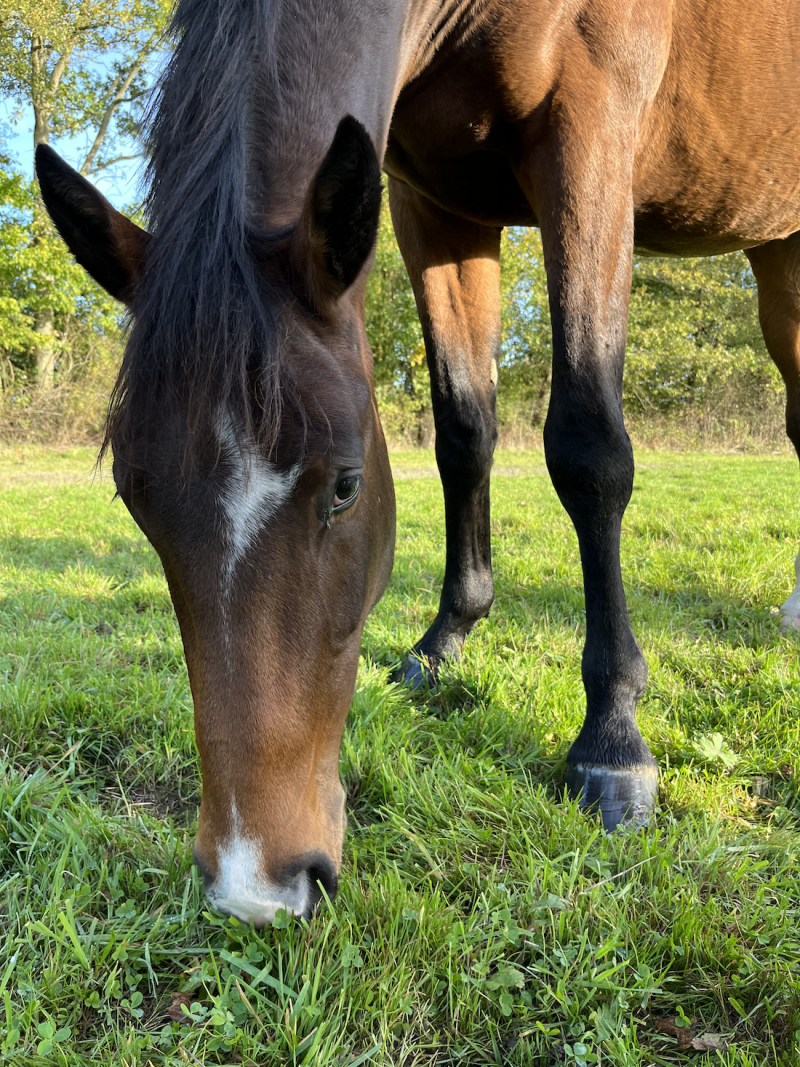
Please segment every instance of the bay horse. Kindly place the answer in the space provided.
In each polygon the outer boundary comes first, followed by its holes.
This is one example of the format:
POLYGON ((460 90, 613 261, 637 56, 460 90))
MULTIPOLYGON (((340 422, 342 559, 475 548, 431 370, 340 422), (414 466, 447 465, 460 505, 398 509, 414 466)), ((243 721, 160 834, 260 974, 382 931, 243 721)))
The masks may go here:
MULTIPOLYGON (((531 225, 541 229, 552 316, 554 373, 543 441, 551 479, 577 533, 586 593, 585 721, 567 757, 569 789, 601 813, 606 828, 646 821, 656 800, 657 766, 634 720, 648 671, 629 621, 620 568, 620 530, 635 471, 620 400, 633 247, 657 254, 707 255, 746 249, 757 281, 763 335, 787 387, 787 432, 800 448, 800 9, 782 0, 233 0, 179 0, 174 26, 179 41, 160 87, 149 135, 149 234, 128 220, 46 146, 37 150, 37 171, 44 203, 76 259, 132 312, 133 325, 109 411, 106 438, 118 493, 162 560, 180 626, 192 690, 204 785, 195 852, 213 906, 260 926, 282 908, 304 917, 336 890, 346 818, 337 765, 341 734, 354 689, 362 626, 390 577, 395 531, 393 483, 373 392, 372 359, 364 329, 364 290, 377 230, 384 167, 395 230, 416 296, 431 375, 438 461, 446 507, 446 564, 439 612, 404 666, 409 684, 428 683, 492 605, 489 482, 495 439, 495 390, 500 349, 499 253, 502 226, 531 225)), ((800 614, 800 580, 783 611, 792 626, 800 614)))

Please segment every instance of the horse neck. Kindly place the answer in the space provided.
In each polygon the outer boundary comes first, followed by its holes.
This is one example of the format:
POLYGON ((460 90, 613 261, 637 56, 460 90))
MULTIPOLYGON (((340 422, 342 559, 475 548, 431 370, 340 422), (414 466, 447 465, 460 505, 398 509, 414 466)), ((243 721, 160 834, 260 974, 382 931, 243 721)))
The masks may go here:
POLYGON ((381 159, 385 149, 394 106, 403 84, 425 64, 425 57, 435 51, 436 41, 475 0, 343 0, 339 3, 308 4, 307 0, 284 0, 275 28, 271 61, 255 74, 251 131, 251 159, 248 178, 251 202, 267 215, 261 220, 271 227, 286 224, 298 217, 305 191, 330 144, 340 119, 348 113, 356 117, 370 133, 381 159))

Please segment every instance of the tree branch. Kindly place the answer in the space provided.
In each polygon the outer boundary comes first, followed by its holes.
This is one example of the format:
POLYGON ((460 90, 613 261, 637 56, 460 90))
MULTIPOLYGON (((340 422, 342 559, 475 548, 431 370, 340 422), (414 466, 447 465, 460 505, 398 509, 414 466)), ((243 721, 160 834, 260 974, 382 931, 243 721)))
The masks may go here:
POLYGON ((85 172, 82 168, 81 172, 86 178, 120 162, 142 158, 147 153, 143 150, 134 154, 118 156, 93 166, 91 170, 85 172))
POLYGON ((49 113, 39 93, 43 62, 42 53, 44 49, 44 43, 39 35, 32 35, 30 49, 30 90, 31 102, 34 113, 34 148, 40 143, 49 143, 49 113))
MULTIPOLYGON (((153 33, 139 53, 136 59, 121 83, 119 77, 115 83, 115 90, 111 99, 105 110, 94 141, 80 169, 80 173, 85 176, 93 170, 99 170, 110 164, 93 167, 96 156, 105 138, 114 113, 125 98, 125 94, 142 67, 145 60, 149 54, 158 34, 153 33)), ((137 158, 142 154, 138 152, 136 156, 118 158, 137 158)))
POLYGON ((76 39, 74 37, 65 48, 55 66, 50 79, 49 90, 48 89, 51 100, 56 92, 61 79, 67 67, 76 43, 76 39))

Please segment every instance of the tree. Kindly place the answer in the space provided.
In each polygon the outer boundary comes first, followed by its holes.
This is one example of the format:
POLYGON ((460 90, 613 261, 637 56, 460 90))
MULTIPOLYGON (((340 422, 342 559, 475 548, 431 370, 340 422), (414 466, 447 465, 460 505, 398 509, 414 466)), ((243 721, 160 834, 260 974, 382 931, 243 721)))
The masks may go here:
MULTIPOLYGON (((0 0, 0 91, 16 102, 22 113, 30 106, 33 114, 33 144, 49 143, 51 137, 86 135, 86 150, 76 164, 81 173, 88 176, 141 154, 136 145, 137 132, 160 56, 169 8, 168 0, 0 0)), ((35 278, 25 314, 32 318, 31 352, 39 383, 46 387, 53 383, 55 339, 58 332, 58 301, 59 248, 43 206, 35 194, 30 204, 29 242, 32 250, 31 265, 35 278)))
POLYGON ((413 292, 393 231, 387 199, 384 195, 379 227, 374 265, 367 286, 365 306, 366 329, 375 359, 375 381, 381 407, 381 415, 386 431, 393 436, 405 436, 419 442, 424 434, 424 424, 430 408, 430 391, 424 344, 413 292))
MULTIPOLYGON (((779 374, 768 357, 759 326, 755 281, 742 252, 704 259, 634 257, 624 390, 625 412, 635 419, 656 414, 673 418, 688 414, 709 424, 743 420, 754 428, 767 410, 771 418, 781 405, 783 389, 779 374)), ((537 229, 509 228, 504 231, 501 249, 502 346, 499 373, 498 412, 500 423, 536 429, 543 425, 549 399, 552 350, 549 306, 540 234, 537 229)), ((381 221, 375 267, 367 288, 367 328, 376 359, 376 380, 385 393, 381 410, 393 414, 392 405, 402 407, 396 422, 413 414, 419 426, 429 413, 424 351, 410 286, 386 211, 381 221)))
POLYGON ((508 228, 504 231, 501 246, 501 307, 502 325, 501 358, 499 372, 498 413, 500 421, 521 422, 537 427, 543 423, 549 394, 552 356, 552 342, 546 278, 540 234, 538 230, 527 228, 508 228))
POLYGON ((35 328, 43 305, 50 308, 61 351, 69 357, 75 348, 88 345, 116 333, 119 316, 118 304, 93 283, 84 270, 73 261, 60 238, 51 232, 40 232, 34 240, 32 236, 35 199, 33 183, 13 171, 7 158, 0 156, 0 352, 3 358, 0 368, 0 382, 14 383, 17 388, 26 385, 28 356, 41 342, 41 333, 35 328), (84 339, 77 338, 79 332, 88 336, 84 339), (49 284, 42 286, 43 277, 49 284))
POLYGON ((676 416, 690 409, 706 415, 755 414, 772 397, 783 395, 779 374, 769 358, 759 326, 755 281, 743 252, 705 259, 636 258, 634 262, 625 380, 626 410, 637 415, 653 412, 676 416))

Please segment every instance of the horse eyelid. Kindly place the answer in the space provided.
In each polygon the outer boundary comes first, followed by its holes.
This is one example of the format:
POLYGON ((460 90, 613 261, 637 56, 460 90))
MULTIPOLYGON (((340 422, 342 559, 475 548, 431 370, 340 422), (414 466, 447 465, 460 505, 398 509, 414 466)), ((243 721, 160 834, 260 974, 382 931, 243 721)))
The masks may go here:
MULTIPOLYGON (((331 514, 337 514, 348 509, 353 504, 360 494, 362 485, 360 475, 347 475, 346 478, 351 478, 356 481, 356 487, 352 494, 336 506, 331 508, 331 514)), ((340 479, 340 481, 345 479, 340 479)))

